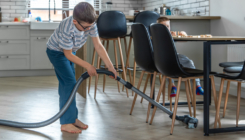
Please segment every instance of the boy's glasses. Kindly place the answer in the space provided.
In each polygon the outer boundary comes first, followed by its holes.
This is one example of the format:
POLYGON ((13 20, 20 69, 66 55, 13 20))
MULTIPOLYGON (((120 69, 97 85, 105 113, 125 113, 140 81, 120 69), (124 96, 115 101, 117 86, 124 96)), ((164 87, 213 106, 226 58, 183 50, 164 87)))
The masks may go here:
POLYGON ((78 21, 78 24, 85 30, 86 30, 92 26, 94 25, 94 23, 90 26, 86 27, 82 26, 78 21))

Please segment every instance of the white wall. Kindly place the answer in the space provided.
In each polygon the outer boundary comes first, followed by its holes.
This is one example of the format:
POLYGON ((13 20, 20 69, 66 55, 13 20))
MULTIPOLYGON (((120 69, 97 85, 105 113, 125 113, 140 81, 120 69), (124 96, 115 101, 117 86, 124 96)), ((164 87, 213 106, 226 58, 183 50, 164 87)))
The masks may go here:
MULTIPOLYGON (((210 0, 210 15, 213 16, 221 16, 221 20, 211 20, 211 34, 217 36, 245 36, 245 9, 244 4, 245 6, 245 1, 243 0, 210 0)), ((218 67, 219 62, 226 62, 227 60, 227 46, 225 45, 222 45, 218 46, 213 46, 212 49, 212 70, 219 71, 217 72, 222 72, 222 68, 218 67)), ((233 84, 232 88, 231 86, 230 94, 236 95, 236 83, 235 85, 233 84)), ((243 85, 242 92, 242 97, 245 98, 245 89, 243 85)), ((216 85, 220 85, 220 79, 219 79, 217 80, 216 81, 216 85)))
POLYGON ((142 0, 143 6, 147 10, 152 10, 156 8, 162 7, 163 5, 164 4, 169 7, 175 7, 180 9, 182 15, 185 15, 192 11, 200 11, 202 15, 204 15, 204 11, 206 8, 206 16, 210 15, 209 14, 209 0, 142 0))

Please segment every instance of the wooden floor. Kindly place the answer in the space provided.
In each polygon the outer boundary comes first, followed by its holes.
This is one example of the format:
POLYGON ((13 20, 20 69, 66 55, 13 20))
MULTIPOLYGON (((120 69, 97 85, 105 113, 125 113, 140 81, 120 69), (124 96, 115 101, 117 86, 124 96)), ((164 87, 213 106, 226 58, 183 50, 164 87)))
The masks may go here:
MULTIPOLYGON (((240 132, 217 134, 213 134, 208 137, 203 137, 203 108, 200 104, 197 108, 197 117, 199 120, 199 126, 195 129, 187 129, 185 125, 177 121, 176 122, 173 135, 169 135, 170 133, 171 119, 164 113, 158 109, 152 126, 145 123, 147 108, 148 103, 144 100, 142 104, 137 100, 134 110, 133 115, 129 115, 129 112, 133 98, 131 95, 128 99, 125 92, 118 93, 116 83, 114 80, 107 80, 106 92, 102 93, 102 76, 98 88, 96 101, 93 97, 93 87, 86 99, 82 98, 78 93, 77 98, 77 105, 79 112, 79 118, 90 126, 87 130, 83 130, 81 134, 71 134, 60 131, 60 125, 58 121, 46 127, 33 129, 23 129, 0 126, 0 140, 42 140, 46 139, 51 140, 57 140, 61 139, 66 140, 74 140, 78 139, 85 140, 158 140, 162 139, 173 140, 215 140, 232 140, 238 139, 241 140, 245 139, 245 132, 240 132)), ((56 77, 52 76, 45 77, 20 77, 0 78, 0 118, 22 122, 39 122, 50 118, 58 112, 58 99, 59 101, 57 90, 58 83, 56 77)), ((226 118, 222 118, 222 122, 223 126, 235 126, 236 102, 236 98, 231 96, 229 97, 227 112, 226 118)), ((245 100, 242 98, 241 103, 240 125, 245 125, 245 113, 244 108, 245 104, 245 100)), ((214 116, 214 105, 212 102, 210 116, 210 127, 213 128, 214 116)), ((178 115, 188 114, 188 110, 187 106, 178 107, 178 115)), ((185 94, 182 90, 180 100, 186 101, 185 94)), ((198 100, 202 100, 202 96, 198 96, 198 100)), ((157 91, 159 86, 155 86, 157 91)), ((147 90, 147 95, 149 92, 149 87, 147 90)), ((223 99, 222 101, 222 108, 223 106, 223 99)))

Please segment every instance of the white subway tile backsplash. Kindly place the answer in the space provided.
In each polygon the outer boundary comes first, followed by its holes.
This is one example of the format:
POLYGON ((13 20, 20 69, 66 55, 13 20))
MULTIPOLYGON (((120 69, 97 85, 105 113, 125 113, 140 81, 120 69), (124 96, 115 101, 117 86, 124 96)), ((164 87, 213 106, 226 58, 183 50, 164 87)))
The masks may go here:
POLYGON ((200 4, 198 3, 192 3, 191 6, 193 8, 199 7, 200 4))
POLYGON ((10 9, 10 6, 0 6, 2 10, 3 9, 10 9))
POLYGON ((6 6, 15 5, 15 2, 0 2, 0 5, 6 6))
POLYGON ((26 3, 25 1, 20 2, 22 1, 18 2, 16 2, 16 5, 24 5, 25 7, 26 3))
POLYGON ((11 9, 14 9, 17 10, 15 9, 22 10, 26 9, 26 6, 11 6, 11 9))
POLYGON ((15 10, 8 10, 4 9, 2 10, 1 11, 1 12, 6 13, 15 13, 15 10))
POLYGON ((206 2, 200 2, 200 6, 208 6, 209 5, 209 1, 204 1, 206 2))
POLYGON ((197 0, 188 0, 189 3, 193 3, 197 2, 197 0))
POLYGON ((187 4, 188 2, 188 0, 181 0, 180 3, 183 4, 187 4))

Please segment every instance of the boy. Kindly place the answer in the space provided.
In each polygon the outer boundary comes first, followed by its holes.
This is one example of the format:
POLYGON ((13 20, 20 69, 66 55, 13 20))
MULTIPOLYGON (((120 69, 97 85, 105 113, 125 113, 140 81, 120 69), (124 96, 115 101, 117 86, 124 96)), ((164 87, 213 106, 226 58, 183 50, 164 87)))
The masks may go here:
MULTIPOLYGON (((193 61, 188 58, 187 56, 180 54, 178 54, 179 61, 183 67, 195 69, 195 67, 193 61)), ((176 33, 175 32, 171 32, 170 29, 170 20, 166 17, 161 17, 157 20, 157 24, 158 23, 165 25, 169 30, 173 36, 176 36, 176 33)), ((196 79, 196 94, 199 95, 203 95, 204 92, 200 84, 200 79, 196 79)), ((174 83, 174 80, 172 80, 172 84, 171 95, 169 96, 174 97, 176 96, 177 89, 174 83)), ((187 36, 186 32, 182 31, 178 34, 181 35, 187 36)))
MULTIPOLYGON (((99 39, 98 34, 97 27, 95 22, 96 16, 94 9, 90 4, 85 2, 81 2, 76 5, 73 12, 73 16, 71 16, 61 21, 58 27, 54 32, 49 39, 47 43, 47 54, 51 63, 53 64, 57 78, 59 82, 59 88, 58 90, 60 98, 59 97, 59 102, 60 109, 64 106, 70 95, 76 83, 74 65, 74 63, 85 68, 90 76, 97 76, 96 68, 87 62, 81 59, 75 55, 76 51, 84 45, 86 41, 88 36, 91 36, 95 49, 98 54, 102 59, 107 67, 109 71, 113 72, 116 78, 117 73, 112 64, 104 48, 99 39)), ((61 129, 62 131, 66 131, 70 133, 81 133, 80 128, 85 129, 89 127, 77 119, 78 117, 78 111, 76 107, 76 100, 74 99, 72 103, 68 109, 60 119, 61 129)))

